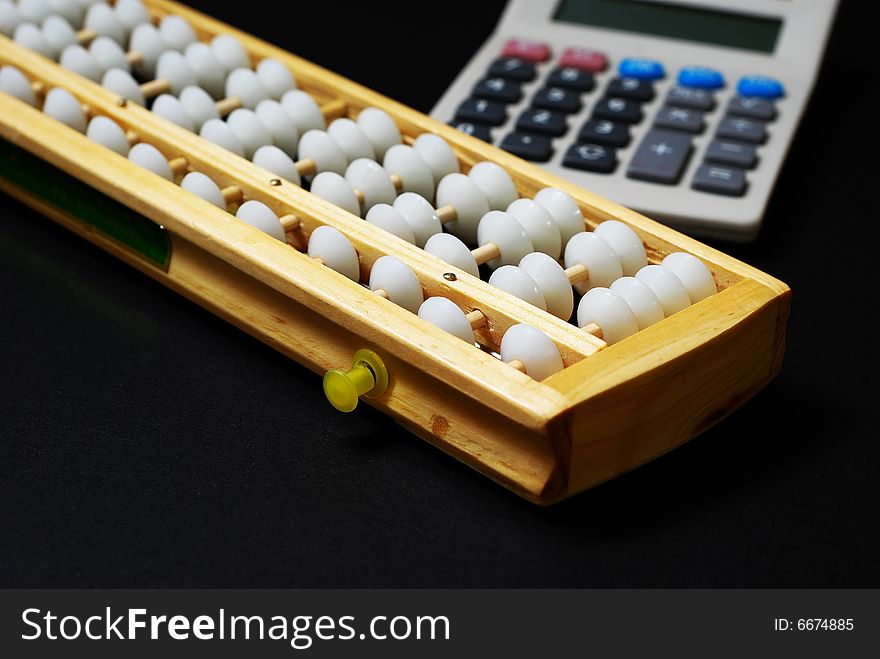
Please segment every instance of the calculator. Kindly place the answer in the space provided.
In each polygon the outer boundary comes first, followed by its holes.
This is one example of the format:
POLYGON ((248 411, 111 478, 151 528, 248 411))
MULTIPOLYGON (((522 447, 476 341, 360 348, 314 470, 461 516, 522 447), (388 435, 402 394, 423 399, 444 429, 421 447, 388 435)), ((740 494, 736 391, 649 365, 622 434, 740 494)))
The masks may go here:
POLYGON ((757 235, 772 189, 810 95, 837 6, 837 0, 511 0, 496 29, 432 110, 433 117, 544 167, 581 186, 694 235, 748 242, 757 235))

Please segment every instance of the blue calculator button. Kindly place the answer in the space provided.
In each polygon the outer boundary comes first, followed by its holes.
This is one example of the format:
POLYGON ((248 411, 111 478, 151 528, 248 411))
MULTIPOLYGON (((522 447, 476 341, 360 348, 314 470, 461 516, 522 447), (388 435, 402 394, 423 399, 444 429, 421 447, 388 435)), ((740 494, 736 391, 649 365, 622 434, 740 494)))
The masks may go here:
POLYGON ((679 71, 677 81, 680 86, 705 89, 717 89, 723 87, 725 83, 724 77, 721 72, 711 68, 699 66, 691 66, 683 68, 679 71))
POLYGON ((633 78, 651 80, 663 78, 665 75, 665 70, 663 66, 660 62, 653 60, 641 58, 626 58, 621 61, 619 65, 619 72, 621 76, 633 78))
POLYGON ((755 97, 771 99, 781 98, 784 94, 784 88, 781 82, 773 78, 763 76, 753 75, 751 76, 745 76, 740 79, 737 86, 737 91, 741 96, 748 97, 755 97))

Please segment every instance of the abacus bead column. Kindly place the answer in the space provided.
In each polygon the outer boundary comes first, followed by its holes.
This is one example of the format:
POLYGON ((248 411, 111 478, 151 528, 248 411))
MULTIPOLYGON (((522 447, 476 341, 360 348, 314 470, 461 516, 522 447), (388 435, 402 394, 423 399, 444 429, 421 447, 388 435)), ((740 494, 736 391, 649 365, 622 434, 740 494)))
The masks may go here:
POLYGON ((2 0, 0 3, 0 32, 8 36, 12 35, 17 27, 25 20, 21 14, 17 6, 9 0, 2 0))
POLYGON ((20 70, 13 66, 9 65, 4 65, 0 70, 0 91, 4 92, 32 106, 37 107, 37 100, 29 80, 20 70))
POLYGON ((535 380, 540 381, 563 369, 564 365, 558 349, 545 333, 530 325, 520 324, 512 326, 507 330, 502 338, 500 349, 501 358, 505 363, 517 360, 523 363, 527 374, 535 380))
POLYGON ((547 311, 563 320, 567 320, 571 317, 574 306, 572 287, 564 270, 555 259, 544 253, 534 252, 526 255, 520 262, 519 266, 522 270, 529 274, 536 283, 544 299, 547 311))
POLYGON ((618 294, 627 302, 637 321, 639 329, 643 329, 663 319, 664 315, 663 308, 654 292, 646 284, 631 276, 626 276, 617 280, 610 286, 610 290, 618 294))
POLYGON ((699 258, 684 252, 678 252, 667 255, 660 264, 675 274, 682 281, 693 304, 717 292, 717 286, 707 266, 699 258))
POLYGON ((357 117, 357 124, 372 144, 378 160, 382 160, 390 148, 401 143, 401 135, 397 126, 388 114, 381 109, 369 107, 363 110, 357 117))
POLYGON ((233 111, 227 119, 227 123, 243 145, 246 157, 250 159, 261 146, 272 143, 272 139, 270 134, 254 112, 246 108, 240 108, 233 111))
POLYGON ((314 161, 318 172, 333 172, 341 175, 345 172, 348 162, 345 155, 336 143, 324 130, 309 130, 301 137, 298 149, 299 159, 310 159, 314 161))
POLYGON ((424 133, 415 140, 413 147, 419 154, 430 168, 433 174, 435 181, 439 181, 449 174, 457 173, 459 169, 457 157, 447 142, 438 136, 431 133, 424 133))
POLYGON ((544 188, 535 195, 534 201, 543 207, 552 217, 560 232, 562 245, 566 245, 571 238, 576 234, 584 231, 585 225, 583 216, 577 204, 569 194, 557 188, 544 188))
POLYGON ((156 27, 149 23, 142 23, 133 30, 129 43, 129 49, 140 53, 141 61, 134 66, 140 74, 147 78, 154 78, 156 74, 156 66, 161 55, 169 49, 169 45, 164 40, 156 27))
POLYGON ((575 288, 580 292, 584 292, 590 288, 610 286, 612 282, 623 276, 620 261, 608 243, 598 236, 590 232, 581 232, 572 237, 566 245, 564 259, 566 269, 580 264, 585 267, 589 274, 589 281, 575 283, 575 288))
POLYGON ((317 258, 330 268, 355 282, 359 281, 359 265, 357 253, 346 237, 335 228, 327 226, 320 226, 314 230, 309 238, 308 247, 308 255, 313 258, 317 258))
POLYGON ((92 56, 85 48, 78 44, 73 44, 64 49, 59 59, 59 64, 64 68, 95 82, 100 82, 103 75, 103 71, 97 59, 92 56))
POLYGON ((101 68, 103 73, 112 68, 120 68, 126 70, 130 70, 131 66, 127 58, 125 52, 119 44, 108 37, 102 36, 98 36, 89 46, 89 52, 101 68))
POLYGON ((156 69, 157 73, 157 78, 166 80, 170 83, 171 90, 175 95, 179 95, 186 86, 198 86, 198 78, 192 70, 183 55, 176 51, 171 50, 163 53, 159 57, 156 69))
POLYGON ((468 176, 484 194, 491 210, 505 210, 519 197, 514 183, 509 174, 497 164, 483 161, 476 164, 468 171, 468 176))
POLYGON ((379 203, 371 208, 367 213, 365 219, 368 222, 412 244, 415 244, 415 236, 412 229, 403 215, 394 207, 384 203, 379 203))
POLYGON ((179 100, 193 121, 198 130, 208 121, 212 119, 220 119, 220 115, 215 102, 209 94, 203 89, 197 86, 188 86, 184 88, 179 96, 179 100))
POLYGON ((490 268, 494 269, 504 265, 513 265, 519 263, 523 257, 535 250, 526 232, 513 217, 502 211, 490 211, 480 221, 478 229, 477 241, 480 246, 491 244, 496 245, 500 253, 499 257, 488 262, 490 268))
POLYGON ((605 287, 598 287, 592 289, 585 294, 578 305, 577 319, 579 328, 591 324, 597 324, 602 330, 602 339, 610 345, 636 333, 640 329, 637 320, 630 307, 622 296, 605 287))
POLYGON ((204 174, 200 172, 190 172, 181 180, 180 187, 209 202, 221 209, 226 210, 226 204, 219 187, 214 181, 204 174))
POLYGON ((360 191, 363 196, 363 209, 368 210, 378 203, 392 204, 396 196, 396 192, 388 174, 381 165, 368 158, 360 158, 353 161, 346 169, 345 178, 352 188, 360 191))
POLYGON ((269 132, 275 145, 291 157, 295 157, 299 136, 297 126, 284 110, 279 102, 268 98, 257 105, 255 112, 261 122, 269 132))
POLYGON ((396 257, 387 255, 381 257, 374 263, 370 273, 369 286, 372 291, 384 290, 389 300, 415 314, 418 313, 419 308, 423 301, 423 295, 420 283, 410 268, 396 257))
POLYGON ((262 167, 280 178, 289 180, 296 185, 301 185, 300 176, 292 159, 278 147, 273 145, 264 145, 255 152, 252 161, 256 165, 262 167))
POLYGON ((432 172, 425 162, 411 146, 400 144, 396 144, 387 149, 384 155, 383 165, 387 171, 397 175, 401 180, 403 190, 409 192, 416 193, 426 199, 432 199, 434 195, 435 184, 432 172))
POLYGON ((620 260, 623 274, 627 276, 632 276, 648 263, 644 245, 636 233, 628 225, 616 220, 606 220, 599 224, 594 233, 602 238, 609 244, 620 260))
POLYGON ((229 126, 223 121, 219 119, 210 119, 202 125, 199 134, 201 137, 239 156, 244 157, 245 153, 245 148, 239 139, 229 126))
POLYGON ((462 241, 451 234, 437 233, 429 238, 424 245, 424 250, 449 264, 462 270, 475 277, 479 278, 479 270, 472 253, 462 241))
POLYGON ((299 133, 303 134, 310 130, 324 130, 326 124, 320 108, 312 97, 303 91, 296 89, 285 93, 280 101, 282 107, 297 127, 299 133))
MULTIPOLYGON (((66 20, 73 26, 77 27, 81 24, 83 17, 84 9, 81 3, 76 0, 47 0, 47 4, 53 13, 62 17, 66 20)), ((122 4, 137 0, 121 0, 122 4)), ((121 3, 117 2, 117 7, 121 3)))
POLYGON ((280 99, 286 92, 297 88, 297 85, 289 69, 277 60, 268 58, 262 60, 258 65, 256 69, 257 74, 264 86, 269 92, 272 98, 276 100, 280 99))
POLYGON ((249 68, 251 64, 250 59, 246 51, 240 42, 230 35, 217 35, 211 42, 210 46, 215 56, 223 65, 227 71, 232 71, 239 68, 249 68))
POLYGON ((42 32, 38 26, 32 23, 22 23, 16 27, 14 34, 14 41, 23 47, 41 54, 50 59, 56 58, 58 53, 45 38, 42 32))
POLYGON ((52 11, 46 0, 19 0, 18 4, 18 8, 22 16, 27 20, 35 23, 39 23, 46 19, 52 11))
POLYGON ((635 278, 647 285, 657 297, 663 309, 665 315, 669 316, 688 307, 691 303, 688 293, 681 281, 672 271, 658 265, 648 265, 637 272, 635 278))
POLYGON ((472 345, 476 342, 473 330, 464 313, 454 302, 444 297, 430 297, 419 307, 418 316, 422 319, 438 327, 472 345))
POLYGON ((49 90, 46 96, 43 107, 43 112, 79 132, 85 132, 86 126, 86 117, 78 100, 65 89, 58 87, 49 90))
POLYGON ((363 158, 373 160, 375 159, 375 150, 365 134, 353 120, 346 118, 338 118, 327 127, 327 133, 339 146, 349 161, 363 158))
POLYGON ((249 200, 242 204, 238 209, 236 213, 236 217, 250 225, 255 227, 266 233, 272 237, 282 242, 286 242, 286 238, 284 229, 277 215, 267 206, 261 202, 254 200, 249 200))
POLYGON ((173 182, 174 176, 170 166, 165 158, 160 151, 150 144, 140 143, 135 145, 129 150, 128 159, 132 162, 142 167, 167 180, 173 182))
POLYGON ((527 273, 519 267, 510 265, 504 265, 495 270, 490 277, 488 283, 528 303, 546 311, 546 303, 534 279, 527 273))
POLYGON ((329 171, 325 171, 316 175, 312 181, 310 190, 313 194, 334 204, 355 215, 360 216, 360 206, 356 196, 349 183, 339 174, 329 171))
POLYGON ((42 28, 43 37, 46 41, 56 52, 60 52, 68 46, 77 43, 76 33, 68 21, 57 15, 50 15, 43 21, 42 28))
POLYGON ((192 132, 196 130, 195 123, 178 98, 169 94, 162 94, 153 101, 152 112, 181 127, 192 132))
POLYGON ((188 45, 197 41, 197 37, 193 29, 187 21, 180 16, 172 15, 168 15, 161 20, 159 27, 160 34, 167 44, 178 51, 183 51, 188 45))
MULTIPOLYGON (((149 13, 140 0, 118 0, 115 5, 114 9, 119 22, 130 32, 134 30, 138 25, 151 22, 149 13)), ((65 16, 70 20, 70 16, 65 16)))
POLYGON ((93 141, 104 146, 125 157, 129 153, 130 146, 124 130, 112 120, 104 116, 95 116, 89 122, 86 132, 87 137, 93 141))
POLYGON ((523 198, 514 200, 507 208, 507 212, 521 225, 528 235, 536 251, 546 253, 555 259, 560 257, 562 245, 560 232, 550 214, 541 206, 532 200, 523 198))
POLYGON ((111 38, 122 45, 126 39, 126 30, 111 7, 103 3, 97 3, 91 5, 86 13, 84 23, 84 27, 92 30, 98 34, 102 34, 111 38))
POLYGON ((111 69, 105 73, 101 83, 104 88, 128 100, 136 103, 140 105, 145 105, 145 99, 138 83, 128 72, 122 69, 111 69))
POLYGON ((231 72, 226 80, 225 87, 225 93, 226 97, 239 97, 244 107, 253 109, 262 101, 270 98, 269 92, 258 77, 254 71, 246 68, 240 68, 231 72))
POLYGON ((219 99, 223 94, 227 71, 215 56, 210 46, 201 42, 195 42, 188 45, 184 52, 184 57, 197 77, 201 88, 215 99, 219 99))
POLYGON ((427 241, 433 236, 442 232, 442 226, 435 210, 425 198, 413 192, 404 192, 395 199, 393 207, 403 215, 413 232, 415 239, 415 243, 419 248, 424 248, 427 241))
POLYGON ((475 243, 477 236, 477 228, 481 218, 490 211, 489 205, 485 195, 473 180, 460 173, 452 173, 442 178, 437 188, 436 195, 437 207, 452 206, 456 212, 456 220, 447 223, 448 230, 466 243, 475 243))

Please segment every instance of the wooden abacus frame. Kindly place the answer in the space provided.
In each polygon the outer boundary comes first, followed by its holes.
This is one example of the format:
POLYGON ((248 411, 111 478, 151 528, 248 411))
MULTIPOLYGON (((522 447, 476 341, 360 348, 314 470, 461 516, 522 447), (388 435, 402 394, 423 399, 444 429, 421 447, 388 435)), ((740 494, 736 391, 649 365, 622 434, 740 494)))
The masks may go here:
POLYGON ((780 370, 791 291, 782 282, 623 207, 574 186, 519 159, 304 60, 172 1, 144 0, 154 19, 176 13, 191 22, 201 40, 226 32, 241 40, 255 62, 269 56, 289 65, 300 87, 321 102, 342 102, 349 117, 372 105, 391 114, 409 143, 422 132, 434 132, 451 143, 465 171, 482 159, 494 161, 511 173, 521 195, 531 197, 542 187, 561 187, 579 203, 589 229, 610 217, 627 223, 642 237, 652 264, 674 251, 689 251, 709 265, 720 292, 612 346, 453 267, 345 211, 176 126, 0 36, 0 64, 12 64, 45 88, 64 86, 94 114, 106 115, 169 158, 181 157, 222 186, 238 186, 246 198, 262 200, 280 216, 292 214, 301 219, 300 247, 313 229, 326 223, 344 232, 359 253, 363 280, 377 257, 392 253, 412 268, 428 295, 446 295, 466 311, 481 310, 489 323, 477 332, 480 342, 496 348, 508 326, 526 322, 543 330, 559 346, 566 368, 541 383, 465 343, 171 183, 143 169, 17 100, 0 93, 0 136, 15 149, 24 150, 142 218, 165 239, 171 252, 149 259, 95 227, 95 223, 16 180, 0 177, 0 187, 54 220, 315 371, 349 367, 354 351, 367 346, 382 355, 392 378, 385 395, 366 400, 420 436, 533 502, 548 504, 619 475, 662 454, 707 429, 754 395, 780 370))

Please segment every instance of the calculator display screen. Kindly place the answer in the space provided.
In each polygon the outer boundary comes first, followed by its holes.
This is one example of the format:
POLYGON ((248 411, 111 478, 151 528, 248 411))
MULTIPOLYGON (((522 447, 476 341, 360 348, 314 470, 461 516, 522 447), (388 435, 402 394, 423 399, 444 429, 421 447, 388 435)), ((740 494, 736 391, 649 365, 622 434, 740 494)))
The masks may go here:
POLYGON ((770 53, 774 50, 782 24, 781 19, 734 13, 693 6, 676 5, 638 0, 561 0, 555 15, 555 20, 630 32, 634 32, 770 53))

